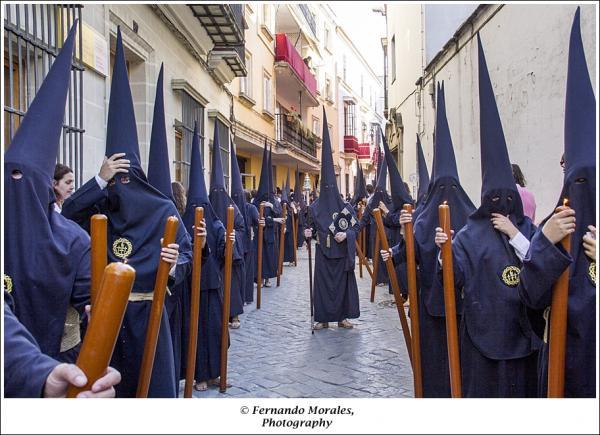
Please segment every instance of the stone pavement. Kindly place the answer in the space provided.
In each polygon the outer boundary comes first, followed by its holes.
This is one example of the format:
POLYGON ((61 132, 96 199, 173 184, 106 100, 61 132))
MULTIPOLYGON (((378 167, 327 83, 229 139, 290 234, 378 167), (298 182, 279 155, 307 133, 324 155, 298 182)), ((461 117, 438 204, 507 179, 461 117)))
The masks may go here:
POLYGON ((273 286, 262 290, 261 310, 256 310, 255 304, 246 306, 241 319, 242 327, 237 330, 230 330, 231 338, 228 361, 228 382, 233 386, 222 394, 214 387, 204 392, 194 391, 194 397, 309 398, 382 397, 413 397, 412 371, 406 350, 396 308, 386 286, 376 288, 375 304, 370 302, 370 277, 366 271, 360 280, 357 266, 356 273, 359 290, 361 317, 350 321, 356 326, 350 330, 338 328, 336 323, 330 323, 330 328, 317 331, 311 336, 310 321, 307 249, 304 247, 298 251, 298 267, 284 265, 280 288, 275 287, 275 279, 271 280, 273 286))

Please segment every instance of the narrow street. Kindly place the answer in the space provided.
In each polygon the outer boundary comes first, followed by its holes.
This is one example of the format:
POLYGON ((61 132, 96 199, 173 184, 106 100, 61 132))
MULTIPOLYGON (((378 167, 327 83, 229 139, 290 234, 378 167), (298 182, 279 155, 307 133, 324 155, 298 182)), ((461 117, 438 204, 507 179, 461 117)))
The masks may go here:
POLYGON ((412 373, 392 295, 388 294, 387 286, 376 287, 375 304, 369 301, 371 280, 365 269, 362 280, 356 267, 356 273, 359 290, 361 317, 352 321, 356 327, 349 330, 338 328, 336 323, 330 323, 329 329, 320 330, 311 335, 310 320, 308 274, 308 254, 305 247, 298 251, 298 267, 285 265, 280 288, 275 287, 275 279, 271 280, 273 286, 262 290, 261 310, 256 310, 255 303, 245 307, 245 314, 241 317, 242 327, 237 330, 230 330, 232 343, 229 350, 228 381, 232 386, 223 395, 214 387, 205 392, 194 391, 195 397, 309 398, 380 397, 396 398, 413 397, 412 373))

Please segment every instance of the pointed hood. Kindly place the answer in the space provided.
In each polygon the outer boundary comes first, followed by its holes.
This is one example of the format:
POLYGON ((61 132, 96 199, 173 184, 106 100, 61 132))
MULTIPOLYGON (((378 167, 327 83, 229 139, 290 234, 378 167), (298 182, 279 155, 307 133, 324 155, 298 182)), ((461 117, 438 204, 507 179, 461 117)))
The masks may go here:
POLYGON ((282 190, 282 195, 281 199, 282 203, 289 203, 290 201, 290 172, 288 167, 286 182, 284 187, 282 190))
POLYGON ((313 215, 316 219, 318 225, 326 232, 332 221, 334 213, 339 213, 345 206, 343 200, 341 199, 335 175, 332 150, 326 113, 323 108, 323 128, 320 181, 319 190, 320 188, 319 196, 310 206, 313 211, 313 215))
POLYGON ((434 154, 436 157, 434 160, 434 167, 432 173, 432 183, 445 177, 458 179, 458 174, 451 136, 446 113, 446 103, 445 98, 444 83, 442 82, 438 87, 436 110, 436 119, 435 130, 436 132, 434 144, 434 154))
POLYGON ((570 35, 568 65, 565 112, 564 142, 565 178, 569 178, 579 167, 588 166, 596 162, 596 101, 587 66, 582 40, 580 24, 580 8, 578 7, 575 14, 570 35))
MULTIPOLYGON (((479 80, 480 136, 482 178, 481 205, 478 211, 478 217, 489 218, 491 213, 496 212, 513 216, 519 222, 523 216, 522 203, 513 176, 505 139, 497 106, 479 33, 477 34, 479 66, 478 70, 479 80), (492 197, 499 197, 498 201, 492 201, 492 197)), ((434 163, 433 178, 438 177, 436 165, 439 159, 435 156, 434 163)), ((436 141, 442 133, 436 130, 436 141)))
POLYGON ((418 181, 417 206, 422 203, 427 193, 429 186, 430 181, 426 163, 420 139, 417 133, 416 137, 418 163, 418 181))
POLYGON ((357 158, 356 162, 358 170, 354 188, 354 194, 350 204, 356 206, 360 200, 364 200, 368 195, 366 190, 366 186, 363 173, 362 168, 357 158))
POLYGON ((258 189, 256 197, 257 203, 257 207, 260 202, 265 201, 269 201, 272 199, 270 190, 269 181, 269 155, 267 142, 265 139, 260 177, 259 182, 258 189))
MULTIPOLYGON (((580 241, 588 231, 588 225, 597 225, 596 205, 597 199, 595 180, 597 176, 596 165, 596 101, 591 83, 582 42, 580 23, 580 8, 578 7, 575 13, 570 36, 566 90, 564 140, 565 175, 561 195, 558 199, 558 205, 562 205, 563 199, 568 197, 570 205, 576 212, 576 227, 571 239, 580 241)), ((590 271, 590 259, 585 253, 582 243, 572 243, 570 253, 574 263, 570 267, 571 281, 576 287, 574 292, 572 286, 569 295, 569 305, 573 299, 575 306, 585 306, 586 301, 593 300, 596 296, 596 287, 590 271), (586 274, 586 279, 575 278, 586 274)))
POLYGON ((204 171, 199 143, 198 127, 197 122, 195 122, 191 149, 191 155, 189 177, 189 185, 187 195, 187 205, 194 204, 198 206, 205 206, 202 204, 210 204, 204 176, 204 171))
POLYGON ((170 168, 168 153, 168 147, 165 122, 163 82, 164 65, 162 63, 158 77, 151 134, 147 178, 149 183, 167 197, 173 200, 173 194, 171 185, 170 168))
POLYGON ((301 182, 300 177, 299 165, 297 165, 296 172, 295 180, 294 193, 294 201, 302 208, 305 206, 304 195, 303 196, 302 186, 301 182))
POLYGON ((269 148, 268 161, 268 182, 269 190, 270 194, 274 196, 276 192, 276 189, 274 183, 272 160, 272 144, 269 148))
POLYGON ((126 153, 125 158, 130 160, 131 169, 139 169, 141 172, 141 163, 134 108, 128 77, 120 27, 118 27, 114 65, 111 80, 111 85, 108 114, 106 140, 106 148, 105 155, 110 156, 116 153, 126 153))
POLYGON ((219 121, 215 119, 213 140, 212 147, 211 175, 210 180, 210 190, 211 192, 216 189, 221 189, 225 190, 225 186, 224 175, 221 157, 221 152, 218 131, 218 125, 219 121))
POLYGON ((233 141, 232 140, 230 145, 231 165, 231 197, 244 216, 245 218, 245 209, 246 199, 245 192, 243 186, 241 174, 233 141))
POLYGON ((395 161, 392 156, 386 138, 380 128, 380 132, 381 132, 384 150, 384 157, 390 177, 391 199, 393 206, 393 210, 398 210, 402 208, 404 204, 413 204, 413 200, 406 188, 403 181, 395 161))
POLYGON ((4 156, 5 163, 13 163, 22 164, 37 171, 47 179, 50 187, 59 150, 60 138, 62 132, 66 100, 69 88, 73 52, 78 23, 76 19, 64 44, 29 107, 4 156))
POLYGON ((392 201, 390 196, 388 195, 386 187, 387 183, 387 163, 386 158, 383 154, 378 147, 378 166, 379 166, 373 195, 371 197, 368 204, 369 208, 372 209, 378 207, 380 201, 384 203, 389 208, 392 201))

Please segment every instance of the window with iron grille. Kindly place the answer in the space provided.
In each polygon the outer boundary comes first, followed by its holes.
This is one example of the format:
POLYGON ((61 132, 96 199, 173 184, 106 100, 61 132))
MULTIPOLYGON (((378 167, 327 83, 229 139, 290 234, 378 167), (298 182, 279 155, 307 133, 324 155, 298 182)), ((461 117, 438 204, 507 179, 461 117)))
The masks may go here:
POLYGON ((65 116, 57 161, 69 166, 73 170, 76 186, 80 186, 82 182, 83 154, 83 81, 81 11, 81 5, 21 4, 5 4, 4 9, 4 118, 4 137, 5 149, 9 146, 22 120, 56 57, 65 38, 75 19, 79 20, 76 38, 78 44, 74 54, 70 84, 66 104, 65 116))
POLYGON ((177 123, 176 132, 176 148, 175 152, 176 158, 173 162, 175 165, 175 172, 177 181, 181 181, 185 188, 189 190, 189 174, 191 155, 191 149, 195 122, 198 122, 198 129, 199 141, 203 164, 206 168, 206 161, 204 157, 204 107, 187 93, 182 91, 182 121, 177 123), (177 140, 178 133, 181 138, 177 140))

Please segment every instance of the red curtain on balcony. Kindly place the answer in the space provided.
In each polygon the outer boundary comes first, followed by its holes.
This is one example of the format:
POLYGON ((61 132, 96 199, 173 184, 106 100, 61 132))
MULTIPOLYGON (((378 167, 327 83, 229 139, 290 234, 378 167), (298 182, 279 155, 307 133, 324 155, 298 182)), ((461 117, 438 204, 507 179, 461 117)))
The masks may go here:
POLYGON ((276 35, 276 55, 275 60, 278 62, 283 61, 288 63, 300 78, 314 97, 316 97, 317 86, 316 79, 302 58, 285 33, 280 33, 276 35))

